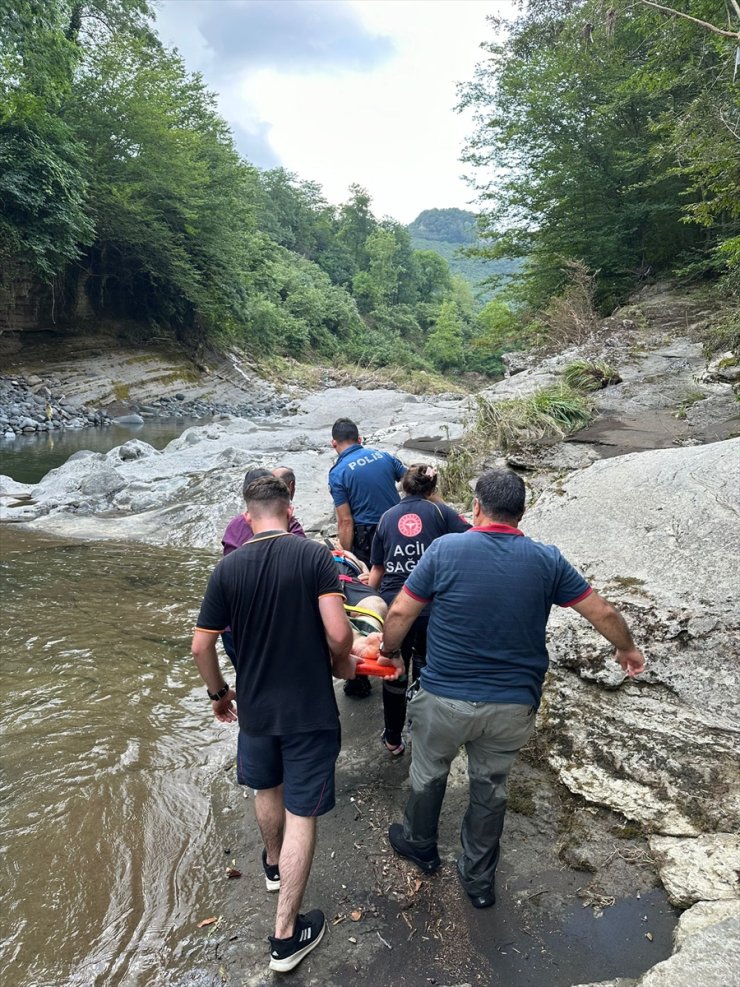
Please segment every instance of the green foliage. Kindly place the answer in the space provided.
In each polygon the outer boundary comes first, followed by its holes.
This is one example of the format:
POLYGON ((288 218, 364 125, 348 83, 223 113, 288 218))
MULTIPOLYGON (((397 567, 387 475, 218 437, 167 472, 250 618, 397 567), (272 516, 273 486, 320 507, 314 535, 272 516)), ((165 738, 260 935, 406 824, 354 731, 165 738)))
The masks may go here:
POLYGON ((432 302, 441 300, 452 291, 452 280, 449 266, 440 254, 430 250, 417 250, 415 254, 417 269, 417 289, 420 302, 432 302))
POLYGON ((704 392, 696 390, 687 393, 680 402, 677 412, 675 413, 675 417, 680 420, 685 420, 688 412, 695 404, 705 399, 707 395, 704 392))
POLYGON ((188 76, 180 57, 143 38, 115 37, 93 49, 76 83, 77 100, 68 117, 88 149, 96 235, 94 248, 89 255, 89 271, 99 285, 97 306, 172 325, 179 336, 209 335, 221 324, 244 318, 246 291, 243 267, 248 235, 253 228, 254 172, 239 159, 227 128, 215 110, 215 101, 198 76, 188 76))
POLYGON ((466 434, 465 441, 453 446, 439 472, 439 491, 445 501, 462 504, 466 509, 470 507, 473 496, 473 492, 470 486, 470 480, 476 471, 477 460, 474 448, 477 444, 472 436, 466 434))
POLYGON ((408 227, 408 231, 413 238, 462 245, 472 244, 476 238, 476 217, 474 213, 456 208, 424 210, 408 227))
MULTIPOLYGON (((566 279, 563 261, 579 261, 599 276, 595 303, 608 311, 646 272, 670 271, 689 252, 709 257, 721 240, 737 235, 740 224, 738 197, 740 157, 730 121, 736 119, 739 87, 732 79, 735 44, 696 25, 623 0, 608 14, 600 0, 540 0, 515 19, 504 42, 487 44, 488 58, 478 66, 474 80, 463 90, 462 106, 476 111, 476 129, 464 157, 477 169, 479 190, 485 207, 482 225, 492 244, 484 253, 490 258, 522 257, 525 265, 517 276, 518 298, 537 310, 561 292, 566 279)), ((691 14, 710 21, 719 16, 713 0, 692 0, 691 14)))
POLYGON ((596 278, 581 261, 566 261, 562 266, 564 283, 560 292, 552 296, 527 327, 528 334, 539 344, 558 351, 570 345, 583 343, 598 324, 598 313, 595 306, 596 278))
POLYGON ((703 340, 705 355, 709 358, 717 353, 731 352, 740 355, 740 307, 729 307, 724 311, 720 320, 712 323, 706 331, 703 340))
POLYGON ((392 220, 376 220, 368 192, 358 185, 351 186, 347 202, 337 208, 328 204, 319 185, 278 168, 261 173, 239 157, 230 133, 201 77, 187 72, 180 55, 163 47, 151 28, 152 9, 145 0, 21 0, 0 9, 0 292, 12 301, 13 281, 30 276, 58 287, 55 316, 60 321, 101 318, 125 321, 137 338, 172 335, 190 346, 240 344, 257 356, 323 357, 381 366, 397 363, 410 373, 438 368, 464 370, 467 344, 476 331, 474 302, 467 286, 452 277, 447 262, 435 252, 414 250, 408 230, 392 220))
POLYGON ((489 401, 483 398, 478 398, 477 430, 485 435, 498 447, 504 450, 516 448, 524 443, 546 439, 561 438, 584 427, 591 420, 592 408, 586 398, 565 386, 539 390, 527 396, 499 401, 489 401))
POLYGON ((578 360, 566 366, 563 371, 563 377, 567 385, 574 390, 585 392, 593 392, 604 388, 610 385, 620 383, 622 379, 606 362, 598 360, 594 361, 578 360))
POLYGON ((446 261, 452 274, 464 279, 471 288, 477 300, 485 302, 493 296, 493 288, 488 285, 504 285, 508 280, 508 276, 519 267, 518 262, 508 259, 492 261, 471 255, 467 248, 475 249, 478 242, 477 217, 473 212, 451 208, 425 210, 407 227, 415 249, 420 252, 433 252, 446 261))
POLYGON ((458 313, 456 305, 451 301, 446 301, 442 305, 434 328, 427 340, 425 348, 425 354, 435 367, 443 371, 463 369, 464 363, 463 334, 463 321, 458 313))
POLYGON ((504 367, 501 357, 504 353, 524 348, 527 342, 525 331, 519 318, 508 304, 498 299, 493 299, 478 313, 474 333, 470 342, 469 367, 491 374, 502 375, 504 367))
POLYGON ((78 48, 65 34, 68 13, 63 6, 49 4, 40 8, 29 0, 20 0, 16 5, 4 4, 0 11, 0 260, 4 269, 9 265, 26 264, 50 281, 64 263, 77 257, 80 245, 90 241, 93 229, 86 212, 87 187, 81 145, 73 131, 59 116, 70 97, 74 72, 78 62, 78 48))

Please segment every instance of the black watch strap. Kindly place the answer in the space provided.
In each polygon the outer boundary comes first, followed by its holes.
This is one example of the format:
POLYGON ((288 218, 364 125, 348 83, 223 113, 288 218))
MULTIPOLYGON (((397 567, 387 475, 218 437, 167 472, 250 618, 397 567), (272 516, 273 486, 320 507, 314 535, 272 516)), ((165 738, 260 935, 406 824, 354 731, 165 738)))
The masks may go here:
POLYGON ((222 699, 226 696, 229 691, 230 687, 226 682, 221 689, 217 693, 212 693, 207 689, 208 698, 212 701, 218 701, 222 699))
POLYGON ((391 650, 386 650, 384 647, 384 643, 381 639, 379 647, 379 654, 383 657, 391 659, 396 658, 401 654, 400 648, 395 649, 391 650))

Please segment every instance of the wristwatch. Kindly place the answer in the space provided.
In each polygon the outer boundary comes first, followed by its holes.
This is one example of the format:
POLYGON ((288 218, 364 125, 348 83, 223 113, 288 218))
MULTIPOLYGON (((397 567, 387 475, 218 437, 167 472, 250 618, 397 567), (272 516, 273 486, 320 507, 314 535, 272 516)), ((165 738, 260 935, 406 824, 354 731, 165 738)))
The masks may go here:
POLYGON ((400 648, 395 649, 387 651, 384 648, 384 643, 382 639, 379 644, 379 654, 384 657, 391 659, 399 657, 401 653, 400 648))
POLYGON ((221 689, 217 693, 212 693, 206 689, 208 697, 211 701, 218 701, 222 699, 226 696, 229 691, 230 687, 226 682, 221 689))

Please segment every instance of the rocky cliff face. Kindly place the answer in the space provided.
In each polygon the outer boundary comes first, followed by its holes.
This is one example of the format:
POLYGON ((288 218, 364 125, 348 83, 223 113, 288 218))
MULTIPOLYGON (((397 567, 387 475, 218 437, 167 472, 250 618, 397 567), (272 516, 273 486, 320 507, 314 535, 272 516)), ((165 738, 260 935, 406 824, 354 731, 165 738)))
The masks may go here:
MULTIPOLYGON (((740 439, 705 446, 640 453, 600 462, 566 479, 556 493, 545 493, 523 523, 527 533, 539 540, 557 543, 566 556, 585 572, 593 586, 623 611, 648 659, 648 671, 637 681, 628 681, 610 656, 611 648, 575 615, 560 611, 550 620, 553 662, 550 687, 542 715, 548 760, 567 786, 588 799, 612 807, 653 833, 692 838, 701 833, 726 834, 740 829, 740 664, 737 559, 740 555, 740 439)), ((731 852, 717 891, 718 898, 738 893, 730 877, 731 852)), ((728 838, 727 847, 737 852, 737 844, 728 838)))

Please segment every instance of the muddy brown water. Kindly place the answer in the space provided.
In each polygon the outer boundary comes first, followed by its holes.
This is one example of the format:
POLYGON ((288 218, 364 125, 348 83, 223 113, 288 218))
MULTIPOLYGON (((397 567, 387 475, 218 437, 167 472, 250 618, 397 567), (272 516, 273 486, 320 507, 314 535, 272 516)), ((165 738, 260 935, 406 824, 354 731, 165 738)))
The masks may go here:
MULTIPOLYGON (((0 679, 2 783, 2 936, 0 966, 12 987, 213 987, 217 984, 275 984, 279 979, 267 973, 266 935, 271 931, 275 899, 265 894, 250 795, 234 784, 234 730, 214 723, 189 652, 190 629, 215 556, 128 544, 65 542, 7 525, 0 528, 0 585, 5 631, 0 679), (242 880, 225 880, 224 862, 242 870, 242 880), (215 926, 198 930, 199 919, 220 918, 215 926)), ((417 872, 390 852, 384 835, 389 822, 402 816, 409 758, 394 762, 381 755, 378 739, 381 713, 377 687, 371 699, 357 704, 338 694, 345 744, 337 768, 337 809, 323 820, 305 907, 323 907, 332 923, 324 944, 291 978, 293 985, 409 985, 469 983, 519 987, 557 987, 620 975, 635 976, 669 954, 676 917, 649 869, 624 862, 625 850, 597 875, 564 866, 555 849, 569 812, 541 769, 521 763, 512 781, 532 791, 536 812, 508 814, 496 909, 478 914, 465 901, 454 875, 459 819, 464 807, 464 789, 450 785, 441 824, 442 873, 416 890, 417 872), (585 906, 581 889, 594 880, 616 900, 600 914, 585 906), (359 907, 364 917, 354 926, 348 914, 359 907), (609 885, 618 864, 625 873, 609 885)), ((583 818, 589 831, 599 822, 585 806, 583 818)))
POLYGON ((205 719, 202 688, 189 654, 188 632, 213 559, 202 556, 99 543, 67 544, 5 526, 0 529, 0 587, 5 627, 2 667, 2 950, 0 961, 7 982, 15 987, 99 983, 151 983, 160 967, 179 968, 172 951, 186 938, 199 903, 210 898, 209 874, 202 874, 201 850, 213 833, 209 781, 223 757, 224 736, 205 719))

